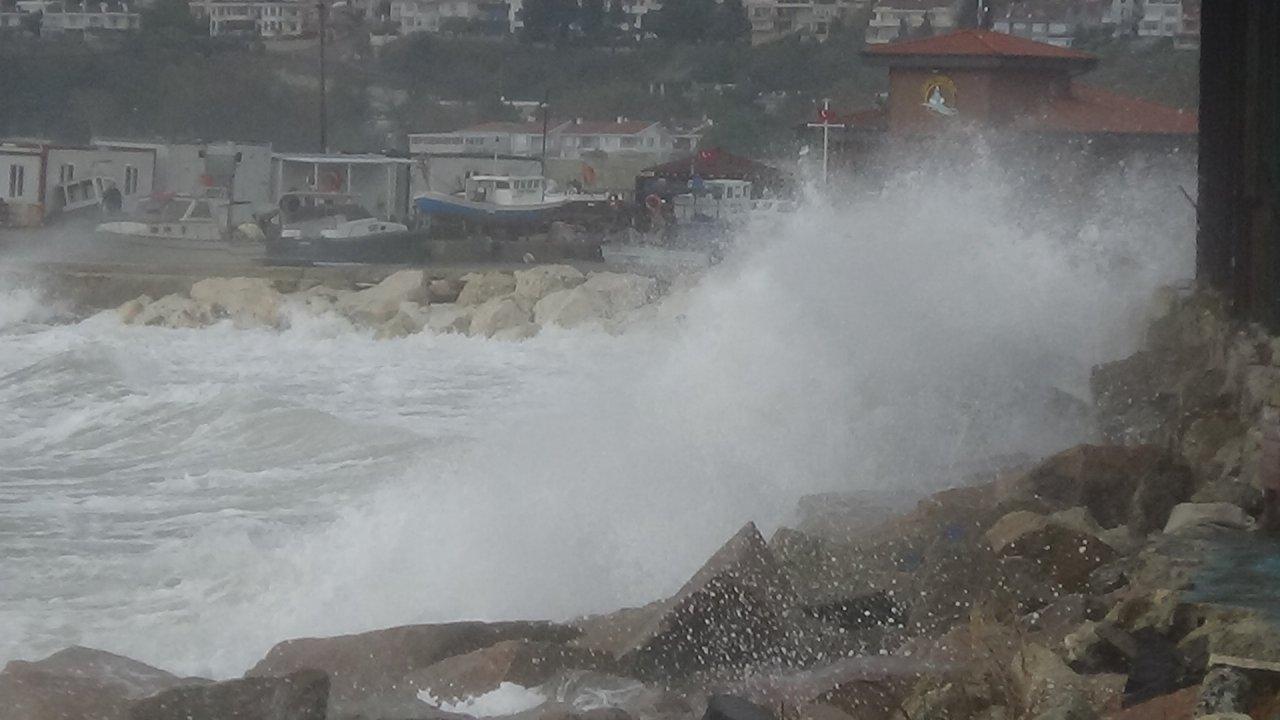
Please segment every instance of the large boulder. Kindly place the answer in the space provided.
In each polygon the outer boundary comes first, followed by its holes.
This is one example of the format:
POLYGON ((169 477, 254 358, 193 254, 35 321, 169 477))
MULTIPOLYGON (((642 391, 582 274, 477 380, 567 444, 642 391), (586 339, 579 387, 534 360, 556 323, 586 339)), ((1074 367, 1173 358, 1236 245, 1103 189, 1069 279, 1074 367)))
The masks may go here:
POLYGON ((264 278, 235 277, 231 278, 214 277, 201 280, 195 283, 190 290, 191 298, 207 308, 210 316, 215 319, 229 318, 237 327, 260 327, 279 328, 284 322, 282 311, 285 302, 283 296, 275 290, 270 281, 264 278))
POLYGON ((504 681, 526 687, 537 687, 568 670, 611 671, 615 663, 613 657, 607 653, 555 643, 521 640, 499 642, 486 648, 448 658, 406 676, 406 682, 421 692, 428 692, 434 699, 450 701, 478 696, 497 689, 504 681))
POLYGON ((460 281, 445 278, 429 281, 427 294, 429 303, 433 304, 442 303, 452 303, 456 302, 463 286, 460 281))
POLYGON ((138 316, 153 299, 149 296, 144 294, 134 299, 127 301, 119 306, 116 310, 118 318, 125 324, 133 324, 138 316))
POLYGON ((627 273, 597 272, 591 274, 581 287, 586 291, 605 299, 609 309, 610 317, 615 317, 653 301, 657 295, 657 282, 654 278, 627 273))
POLYGON ((414 673, 450 657, 471 652, 505 640, 527 640, 549 642, 565 642, 577 636, 580 632, 567 626, 541 622, 507 622, 499 623, 460 622, 456 623, 404 626, 345 636, 288 640, 278 644, 269 651, 266 657, 247 672, 246 677, 280 677, 306 669, 318 669, 328 674, 331 681, 330 691, 333 703, 355 703, 383 696, 404 696, 414 691, 405 680, 414 673))
POLYGON ((178 294, 170 294, 148 304, 133 317, 132 324, 173 328, 197 328, 207 326, 212 320, 206 307, 188 297, 178 294))
POLYGON ((1174 507, 1164 528, 1165 533, 1171 534, 1205 526, 1213 526, 1244 530, 1253 528, 1254 522, 1243 509, 1230 503, 1221 502, 1211 503, 1182 503, 1174 507))
POLYGON ((428 315, 426 309, 413 302, 404 302, 396 315, 379 326, 375 332, 375 339, 384 340, 404 337, 421 332, 427 323, 428 315))
POLYGON ((530 322, 530 312, 514 298, 508 296, 489 300, 475 308, 471 318, 468 333, 473 336, 492 337, 497 332, 526 325, 530 322))
POLYGON ((402 304, 406 302, 423 303, 428 302, 428 291, 424 272, 420 270, 401 270, 387 277, 376 285, 340 298, 337 305, 338 310, 354 322, 375 327, 389 320, 399 312, 402 304))
POLYGON ((206 682, 198 679, 184 679, 142 663, 103 651, 80 647, 70 647, 37 662, 11 661, 0 674, 0 716, 8 720, 124 720, 133 701, 179 685, 206 682))
POLYGON ((537 302, 551 293, 576 287, 586 282, 586 276, 574 267, 566 265, 544 265, 525 270, 515 271, 515 297, 524 307, 532 308, 537 302))
POLYGON ((1173 505, 1186 499, 1195 490, 1191 470, 1177 458, 1155 446, 1108 446, 1080 445, 1053 456, 1026 473, 1003 482, 1001 486, 1001 502, 1003 507, 1048 513, 1084 506, 1103 529, 1108 529, 1127 524, 1142 532, 1159 529, 1173 505))
POLYGON ((621 616, 583 620, 584 636, 579 642, 582 646, 611 652, 626 668, 642 677, 685 677, 691 673, 781 660, 795 652, 790 642, 788 617, 799 605, 789 581, 754 524, 748 523, 711 557, 705 565, 671 598, 621 616))
POLYGON ((534 319, 539 325, 546 326, 554 325, 565 328, 575 328, 591 323, 599 323, 609 318, 609 305, 602 297, 579 288, 556 291, 549 294, 537 302, 534 307, 534 319))
POLYGON ((198 686, 187 686, 170 689, 136 703, 130 711, 129 720, 225 720, 232 718, 239 720, 325 720, 328 708, 329 678, 321 671, 305 670, 282 677, 248 678, 198 686))
POLYGON ((430 305, 426 310, 425 328, 437 334, 449 334, 456 333, 465 334, 469 330, 474 308, 461 306, 451 303, 430 305))
POLYGON ((463 306, 478 306, 490 300, 508 295, 516 290, 517 279, 511 274, 500 272, 491 272, 487 273, 473 273, 463 277, 464 285, 456 300, 457 304, 463 306))
POLYGON ((1022 557, 1035 561, 1054 581, 1070 592, 1086 589, 1090 574, 1095 569, 1113 560, 1117 554, 1110 547, 1096 536, 1048 517, 1027 511, 1015 511, 1001 518, 985 535, 993 551, 1000 557, 1022 557))

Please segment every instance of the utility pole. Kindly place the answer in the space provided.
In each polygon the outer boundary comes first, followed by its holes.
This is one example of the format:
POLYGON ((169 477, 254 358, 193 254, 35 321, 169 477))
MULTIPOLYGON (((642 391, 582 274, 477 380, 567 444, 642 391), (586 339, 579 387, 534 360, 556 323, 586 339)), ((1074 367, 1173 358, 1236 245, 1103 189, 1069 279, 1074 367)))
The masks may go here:
POLYGON ((545 203, 546 195, 546 168, 547 140, 549 121, 549 105, 550 89, 548 84, 544 91, 544 97, 541 105, 542 113, 542 130, 540 164, 540 173, 542 176, 542 199, 545 203))
POLYGON ((319 63, 320 97, 319 107, 320 119, 320 152, 328 154, 327 119, 327 77, 326 54, 327 18, 328 9, 326 0, 320 0, 317 4, 319 19, 319 63))

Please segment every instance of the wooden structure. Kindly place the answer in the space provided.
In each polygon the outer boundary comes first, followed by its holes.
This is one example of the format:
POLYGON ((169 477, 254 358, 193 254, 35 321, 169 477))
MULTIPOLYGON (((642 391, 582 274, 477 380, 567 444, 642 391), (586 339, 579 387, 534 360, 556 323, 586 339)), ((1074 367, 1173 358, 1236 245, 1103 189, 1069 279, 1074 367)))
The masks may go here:
POLYGON ((1197 280, 1225 292, 1238 316, 1280 329, 1280 38, 1280 2, 1250 0, 1217 0, 1203 5, 1201 31, 1201 135, 1200 139, 1197 262, 1197 280))

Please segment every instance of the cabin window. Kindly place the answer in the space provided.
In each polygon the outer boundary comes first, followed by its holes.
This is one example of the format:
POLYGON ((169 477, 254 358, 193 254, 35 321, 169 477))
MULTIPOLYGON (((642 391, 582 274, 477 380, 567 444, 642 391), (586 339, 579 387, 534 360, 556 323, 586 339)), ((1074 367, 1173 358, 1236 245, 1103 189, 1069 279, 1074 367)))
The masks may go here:
POLYGON ((125 186, 124 192, 127 196, 137 194, 139 182, 139 172, 137 167, 127 165, 125 168, 125 178, 124 182, 125 186))
POLYGON ((59 168, 59 183, 64 184, 73 181, 75 178, 75 166, 72 164, 62 164, 59 168))
POLYGON ((9 198, 16 198, 24 195, 25 173, 25 167, 22 165, 14 164, 10 166, 9 174, 8 193, 9 198))
POLYGON ((496 189, 510 189, 510 183, 506 181, 496 181, 494 185, 496 189))
POLYGON ((190 213, 190 218, 199 218, 203 219, 213 217, 208 203, 201 202, 194 205, 190 213))

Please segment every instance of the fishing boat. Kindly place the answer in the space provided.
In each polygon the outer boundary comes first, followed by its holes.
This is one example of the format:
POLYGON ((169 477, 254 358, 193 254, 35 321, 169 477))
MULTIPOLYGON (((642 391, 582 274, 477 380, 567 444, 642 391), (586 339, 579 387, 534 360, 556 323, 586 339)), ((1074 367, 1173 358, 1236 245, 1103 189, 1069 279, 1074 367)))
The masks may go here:
POLYGON ((520 224, 549 222, 568 201, 567 196, 550 194, 547 179, 541 176, 474 175, 466 179, 462 193, 449 194, 430 191, 416 196, 414 204, 418 212, 428 217, 444 217, 502 224, 520 224))
POLYGON ((246 233, 232 228, 229 216, 232 203, 215 188, 202 195, 160 195, 141 202, 137 214, 129 219, 100 223, 94 233, 100 243, 142 251, 148 262, 206 260, 249 261, 260 259, 265 252, 260 233, 246 233))
POLYGON ((267 245, 268 262, 280 264, 408 262, 421 259, 422 248, 406 225, 375 217, 360 205, 359 198, 350 194, 327 192, 292 192, 282 195, 273 222, 278 225, 267 245))

